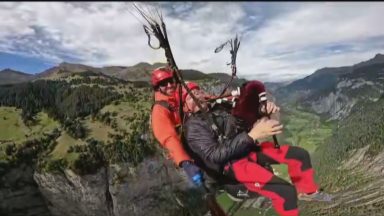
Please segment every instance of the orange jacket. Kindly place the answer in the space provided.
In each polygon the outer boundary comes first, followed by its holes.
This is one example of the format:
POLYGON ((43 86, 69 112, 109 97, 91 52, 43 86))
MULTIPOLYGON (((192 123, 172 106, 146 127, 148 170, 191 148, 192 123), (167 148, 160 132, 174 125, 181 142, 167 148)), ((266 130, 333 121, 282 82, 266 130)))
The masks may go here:
POLYGON ((155 137, 162 146, 163 147, 168 150, 169 157, 172 159, 177 166, 180 166, 180 163, 185 160, 192 160, 185 150, 181 142, 179 134, 176 130, 176 126, 181 124, 180 117, 178 111, 178 105, 175 97, 165 95, 159 92, 155 92, 155 101, 167 101, 174 111, 172 112, 166 108, 160 105, 154 105, 152 110, 151 119, 151 123, 153 131, 155 137))

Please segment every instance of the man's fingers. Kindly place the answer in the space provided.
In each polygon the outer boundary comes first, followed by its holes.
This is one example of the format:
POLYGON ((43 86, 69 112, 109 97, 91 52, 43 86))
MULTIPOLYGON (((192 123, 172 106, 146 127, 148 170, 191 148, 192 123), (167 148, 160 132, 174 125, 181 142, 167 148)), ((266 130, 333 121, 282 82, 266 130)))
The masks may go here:
POLYGON ((282 130, 278 130, 280 131, 275 131, 270 133, 271 137, 273 135, 276 135, 282 133, 282 130))
POLYGON ((273 135, 282 133, 283 127, 283 125, 278 125, 273 127, 272 127, 270 131, 269 132, 270 135, 273 135))
POLYGON ((279 126, 272 127, 272 128, 271 132, 280 131, 283 129, 283 125, 279 125, 279 126))
POLYGON ((281 124, 278 125, 272 128, 275 130, 282 130, 284 126, 281 124))
POLYGON ((275 106, 272 112, 273 113, 279 112, 280 108, 276 106, 275 106))
POLYGON ((277 130, 279 131, 272 131, 266 132, 264 137, 269 137, 275 135, 281 134, 282 132, 282 130, 277 130))
POLYGON ((266 122, 270 120, 266 117, 263 117, 256 122, 266 122))
POLYGON ((275 127, 281 124, 280 123, 280 122, 274 119, 270 119, 268 120, 270 125, 272 126, 270 127, 275 127))

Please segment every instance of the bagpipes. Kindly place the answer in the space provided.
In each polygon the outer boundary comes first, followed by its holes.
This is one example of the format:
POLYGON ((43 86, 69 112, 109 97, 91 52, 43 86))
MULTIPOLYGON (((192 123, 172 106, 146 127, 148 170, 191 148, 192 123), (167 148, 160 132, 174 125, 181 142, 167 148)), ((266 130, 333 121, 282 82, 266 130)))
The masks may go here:
MULTIPOLYGON (((266 91, 265 86, 262 82, 255 80, 244 83, 240 89, 240 93, 235 103, 236 103, 232 110, 232 115, 236 116, 245 121, 248 127, 251 127, 256 121, 265 116, 267 116, 270 120, 270 113, 267 113, 267 95, 266 91)), ((275 148, 280 148, 276 135, 273 135, 274 145, 275 143, 275 148)))
MULTIPOLYGON (((226 98, 231 98, 232 100, 236 100, 233 107, 232 112, 233 115, 242 119, 246 121, 249 126, 250 126, 259 119, 264 116, 267 116, 270 120, 270 115, 267 111, 267 96, 265 86, 262 82, 255 80, 247 82, 243 84, 242 88, 238 88, 238 90, 232 91, 226 94, 225 93, 230 84, 236 76, 237 71, 236 62, 237 52, 239 48, 240 42, 236 34, 236 37, 224 43, 215 49, 215 53, 220 52, 226 45, 230 44, 231 63, 232 74, 231 78, 228 82, 219 96, 208 101, 212 102, 216 102, 226 98), (263 106, 265 111, 262 111, 263 106), (258 100, 254 99, 258 98, 258 100)), ((276 135, 273 135, 274 145, 275 143, 275 148, 281 148, 277 140, 276 135)))

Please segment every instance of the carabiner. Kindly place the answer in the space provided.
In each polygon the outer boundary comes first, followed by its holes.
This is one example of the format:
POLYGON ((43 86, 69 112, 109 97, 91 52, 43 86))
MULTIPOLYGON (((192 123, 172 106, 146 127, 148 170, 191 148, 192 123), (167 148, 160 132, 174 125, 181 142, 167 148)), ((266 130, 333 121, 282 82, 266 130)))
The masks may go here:
POLYGON ((150 38, 151 33, 148 31, 148 27, 144 25, 143 27, 146 34, 148 38, 148 44, 151 48, 156 50, 161 48, 161 44, 159 42, 159 46, 157 47, 152 46, 151 43, 151 36, 150 38))

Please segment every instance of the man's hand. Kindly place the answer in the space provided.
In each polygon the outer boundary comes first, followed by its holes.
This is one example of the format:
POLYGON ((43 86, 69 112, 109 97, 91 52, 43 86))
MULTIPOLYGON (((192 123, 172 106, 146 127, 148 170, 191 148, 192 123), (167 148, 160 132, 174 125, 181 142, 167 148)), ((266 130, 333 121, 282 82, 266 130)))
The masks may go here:
POLYGON ((200 169, 200 168, 193 164, 193 162, 189 161, 183 161, 181 164, 181 166, 184 170, 191 182, 192 182, 197 186, 201 186, 203 183, 203 178, 202 173, 200 169))
POLYGON ((252 128, 249 132, 248 135, 255 140, 265 138, 274 135, 279 134, 282 132, 283 126, 278 121, 271 119, 266 118, 268 117, 264 117, 262 118, 256 122, 254 124, 252 128))
POLYGON ((273 103, 274 102, 268 101, 267 102, 267 112, 265 112, 265 106, 262 106, 261 108, 261 112, 267 114, 271 114, 279 112, 280 108, 273 103))

